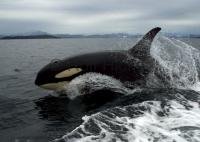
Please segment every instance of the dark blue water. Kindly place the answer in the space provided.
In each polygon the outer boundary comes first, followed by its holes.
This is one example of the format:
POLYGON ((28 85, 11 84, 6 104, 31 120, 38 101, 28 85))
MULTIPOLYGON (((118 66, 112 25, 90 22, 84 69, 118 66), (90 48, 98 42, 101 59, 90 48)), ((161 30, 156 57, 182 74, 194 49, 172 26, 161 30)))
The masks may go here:
MULTIPOLYGON (((198 50, 192 49, 200 47, 200 39, 179 39, 185 43, 164 38, 157 39, 152 48, 152 56, 158 60, 163 70, 159 72, 159 77, 154 76, 155 74, 150 75, 149 88, 155 88, 157 89, 131 88, 127 88, 114 79, 111 79, 104 76, 98 76, 104 79, 107 88, 114 86, 120 90, 113 92, 109 90, 99 90, 93 93, 93 97, 86 98, 78 95, 74 90, 80 89, 72 85, 72 95, 76 94, 73 100, 68 99, 65 95, 59 96, 55 93, 40 89, 34 85, 34 80, 38 71, 53 59, 57 58, 61 59, 66 57, 84 53, 106 50, 119 49, 128 49, 138 40, 125 38, 119 39, 93 39, 52 39, 30 40, 1 40, 0 44, 0 134, 1 142, 25 141, 38 142, 52 141, 56 139, 68 141, 148 141, 200 141, 200 119, 198 75, 199 74, 198 57, 199 57, 198 50), (171 87, 176 89, 168 89, 171 87), (105 81, 107 79, 109 83, 105 81)), ((84 84, 85 80, 84 76, 74 80, 84 84)), ((90 78, 95 79, 96 75, 91 75, 90 78)), ((91 87, 93 87, 94 82, 91 82, 91 87)))

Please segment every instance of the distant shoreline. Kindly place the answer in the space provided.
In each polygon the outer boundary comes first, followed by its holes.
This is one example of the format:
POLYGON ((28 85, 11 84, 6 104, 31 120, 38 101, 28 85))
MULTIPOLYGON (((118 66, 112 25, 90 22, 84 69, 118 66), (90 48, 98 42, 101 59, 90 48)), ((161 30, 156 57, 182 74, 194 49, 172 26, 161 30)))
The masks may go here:
MULTIPOLYGON (((95 35, 68 35, 70 34, 63 35, 65 34, 61 35, 18 35, 2 36, 1 35, 0 40, 4 40, 21 39, 55 39, 72 38, 138 38, 142 36, 143 35, 136 35, 124 34, 118 33, 120 34, 111 34, 95 35)), ((200 38, 200 35, 170 35, 164 34, 165 36, 173 38, 200 38)))
POLYGON ((55 36, 49 35, 34 35, 32 36, 5 36, 0 38, 1 40, 5 40, 18 39, 47 39, 58 38, 60 38, 55 36))

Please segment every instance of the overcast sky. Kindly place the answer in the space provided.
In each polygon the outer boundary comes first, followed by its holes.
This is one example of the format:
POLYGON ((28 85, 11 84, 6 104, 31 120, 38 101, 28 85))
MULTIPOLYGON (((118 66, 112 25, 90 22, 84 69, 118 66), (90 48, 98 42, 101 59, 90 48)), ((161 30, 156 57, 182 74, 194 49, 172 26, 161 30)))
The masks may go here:
POLYGON ((158 26, 162 27, 164 32, 171 32, 175 33, 179 32, 184 33, 189 33, 200 34, 200 0, 0 0, 0 34, 11 33, 21 33, 40 30, 51 33, 69 33, 74 34, 81 33, 85 34, 104 33, 116 33, 120 32, 133 33, 143 33, 153 27, 158 26))

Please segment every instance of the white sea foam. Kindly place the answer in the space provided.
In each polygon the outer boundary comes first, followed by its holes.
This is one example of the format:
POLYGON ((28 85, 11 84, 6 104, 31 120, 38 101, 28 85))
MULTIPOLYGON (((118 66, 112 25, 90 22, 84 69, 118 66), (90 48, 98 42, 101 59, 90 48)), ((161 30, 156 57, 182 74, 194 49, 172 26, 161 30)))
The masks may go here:
POLYGON ((96 141, 103 142, 112 141, 145 142, 149 141, 168 142, 186 142, 191 141, 195 142, 200 141, 200 113, 199 104, 195 102, 188 101, 187 103, 191 106, 190 109, 186 109, 186 107, 178 102, 173 100, 168 102, 166 106, 162 107, 161 103, 157 101, 144 102, 140 104, 136 104, 124 107, 119 107, 112 109, 108 116, 105 112, 101 112, 90 116, 83 117, 84 123, 73 131, 62 138, 66 141, 75 142, 82 141, 80 142, 96 141), (113 110, 118 111, 125 114, 130 112, 129 109, 135 109, 142 106, 147 109, 141 113, 143 114, 129 116, 121 116, 117 114, 113 113, 113 110), (97 127, 101 130, 97 133, 91 132, 92 127, 93 123, 95 123, 95 127, 97 127), (164 116, 158 114, 164 111, 167 111, 164 116))
POLYGON ((191 86, 191 89, 200 93, 200 82, 199 82, 195 83, 195 84, 191 86))
POLYGON ((112 77, 105 75, 103 75, 99 73, 87 73, 78 77, 77 77, 70 82, 67 86, 66 90, 68 95, 71 99, 75 98, 77 96, 91 93, 98 90, 104 89, 108 89, 116 92, 120 92, 125 94, 129 92, 131 90, 127 88, 123 85, 123 83, 116 79, 112 77))

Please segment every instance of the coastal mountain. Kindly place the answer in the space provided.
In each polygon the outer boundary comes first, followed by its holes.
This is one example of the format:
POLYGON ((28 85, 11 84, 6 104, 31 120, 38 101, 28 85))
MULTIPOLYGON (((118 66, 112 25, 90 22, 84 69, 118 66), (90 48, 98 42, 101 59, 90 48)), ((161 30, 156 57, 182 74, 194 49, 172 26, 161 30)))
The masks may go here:
POLYGON ((5 36, 0 38, 3 39, 47 39, 54 38, 58 38, 58 37, 50 35, 32 35, 22 36, 18 35, 20 36, 5 36))
MULTIPOLYGON (((134 35, 125 33, 121 33, 103 34, 93 34, 89 35, 79 34, 51 34, 46 32, 40 31, 35 31, 33 32, 29 32, 17 34, 4 35, 0 35, 0 39, 4 40, 13 39, 44 39, 61 38, 120 38, 135 37, 137 37, 135 38, 143 36, 140 34, 136 34, 134 35)), ((163 35, 168 37, 183 38, 200 38, 200 35, 190 34, 171 33, 162 33, 163 35)))
POLYGON ((56 38, 60 38, 54 35, 52 35, 46 32, 40 31, 35 31, 33 32, 29 32, 16 34, 10 35, 0 36, 0 39, 43 39, 56 38))
POLYGON ((124 33, 108 34, 94 34, 90 35, 76 34, 51 34, 44 32, 38 31, 40 32, 25 33, 21 34, 9 35, 4 36, 0 36, 0 39, 40 39, 57 38, 119 38, 134 37, 141 36, 139 35, 133 35, 124 33))

